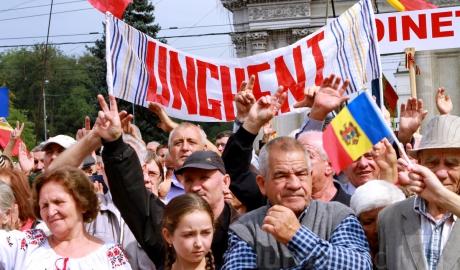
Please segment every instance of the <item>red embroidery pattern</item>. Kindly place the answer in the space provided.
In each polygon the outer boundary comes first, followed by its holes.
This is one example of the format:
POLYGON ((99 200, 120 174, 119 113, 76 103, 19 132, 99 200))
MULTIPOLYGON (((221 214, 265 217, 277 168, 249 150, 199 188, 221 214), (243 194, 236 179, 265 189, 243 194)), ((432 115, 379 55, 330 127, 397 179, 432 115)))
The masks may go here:
POLYGON ((128 263, 127 258, 124 253, 124 252, 120 246, 118 245, 116 245, 109 248, 106 253, 107 256, 110 261, 112 268, 113 269, 114 269, 120 266, 124 265, 128 263))
POLYGON ((34 230, 29 230, 25 232, 25 237, 21 239, 20 244, 20 249, 22 250, 26 250, 29 245, 35 245, 39 246, 43 243, 46 238, 46 236, 42 230, 36 229, 32 229, 34 230))

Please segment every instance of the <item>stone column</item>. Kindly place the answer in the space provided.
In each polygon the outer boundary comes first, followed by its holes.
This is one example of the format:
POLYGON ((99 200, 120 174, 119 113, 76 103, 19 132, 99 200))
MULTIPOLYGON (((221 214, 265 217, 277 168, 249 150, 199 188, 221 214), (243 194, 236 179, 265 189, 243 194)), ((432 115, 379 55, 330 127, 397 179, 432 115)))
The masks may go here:
POLYGON ((231 38, 232 42, 235 46, 237 57, 243 57, 247 56, 247 49, 246 34, 236 33, 235 34, 231 34, 231 38))
POLYGON ((252 32, 247 34, 247 37, 250 42, 251 46, 251 55, 252 55, 265 52, 267 47, 268 36, 269 36, 267 32, 265 31, 262 31, 258 32, 252 32))

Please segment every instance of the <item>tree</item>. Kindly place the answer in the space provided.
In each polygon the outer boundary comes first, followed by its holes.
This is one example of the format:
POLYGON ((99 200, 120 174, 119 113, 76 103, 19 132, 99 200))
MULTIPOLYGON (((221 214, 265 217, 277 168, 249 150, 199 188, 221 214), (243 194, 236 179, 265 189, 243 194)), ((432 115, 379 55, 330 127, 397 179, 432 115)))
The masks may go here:
POLYGON ((80 62, 78 58, 64 55, 61 51, 53 47, 49 47, 48 52, 47 77, 47 83, 44 85, 44 45, 37 45, 32 48, 11 50, 0 54, 0 80, 7 85, 13 94, 12 101, 17 109, 21 110, 33 124, 34 132, 40 142, 44 139, 42 87, 45 86, 47 107, 47 124, 48 136, 53 136, 59 134, 75 134, 75 123, 82 123, 85 115, 93 113, 95 106, 85 106, 81 103, 94 104, 96 96, 90 91, 92 84, 88 71, 80 62), (65 110, 70 108, 77 109, 83 115, 78 115, 65 110), (77 97, 72 96, 75 88, 79 89, 77 97), (76 102, 75 105, 69 101, 76 102))

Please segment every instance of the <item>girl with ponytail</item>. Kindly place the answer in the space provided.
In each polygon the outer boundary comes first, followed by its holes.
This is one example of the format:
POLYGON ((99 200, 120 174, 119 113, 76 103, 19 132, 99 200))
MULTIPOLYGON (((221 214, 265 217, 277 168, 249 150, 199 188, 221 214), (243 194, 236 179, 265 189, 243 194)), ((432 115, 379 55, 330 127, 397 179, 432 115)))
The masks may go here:
POLYGON ((214 231, 213 213, 208 203, 196 194, 189 193, 184 195, 179 196, 170 201, 165 208, 162 226, 162 233, 166 246, 166 256, 164 270, 182 270, 186 269, 215 270, 214 261, 211 249, 211 245, 214 231))

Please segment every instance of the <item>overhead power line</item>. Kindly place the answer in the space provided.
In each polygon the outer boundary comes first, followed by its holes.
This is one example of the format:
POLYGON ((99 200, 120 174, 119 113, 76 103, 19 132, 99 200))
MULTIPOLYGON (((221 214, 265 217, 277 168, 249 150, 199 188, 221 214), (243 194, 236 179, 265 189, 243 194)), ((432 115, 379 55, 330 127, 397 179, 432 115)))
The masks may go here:
MULTIPOLYGON (((44 4, 40 5, 30 6, 23 7, 19 7, 4 9, 0 9, 0 12, 14 11, 17 10, 31 9, 35 8, 46 7, 50 6, 50 4, 44 4)), ((59 5, 75 3, 82 2, 87 2, 87 0, 76 0, 72 1, 56 3, 53 4, 54 6, 59 5)))
MULTIPOLYGON (((77 41, 75 42, 66 42, 52 43, 48 43, 48 45, 54 45, 56 46, 60 45, 64 45, 83 44, 89 44, 97 42, 95 41, 77 41)), ((0 48, 7 48, 24 47, 29 47, 33 46, 40 45, 40 43, 36 43, 34 44, 25 44, 7 45, 0 45, 0 48)))
MULTIPOLYGON (((49 13, 42 13, 44 14, 27 15, 29 16, 14 17, 10 18, 0 19, 0 21, 8 21, 22 19, 30 18, 34 17, 49 16, 49 13)), ((54 14, 52 15, 59 14, 68 13, 87 10, 92 10, 95 8, 83 8, 79 9, 68 10, 56 12, 51 13, 54 14)))
MULTIPOLYGON (((93 32, 89 33, 71 34, 65 34, 53 35, 48 36, 50 37, 70 37, 77 36, 96 35, 100 35, 103 33, 97 32, 93 32)), ((43 36, 32 36, 16 37, 12 37, 0 38, 0 40, 15 40, 28 39, 43 38, 47 37, 42 35, 43 36)))

